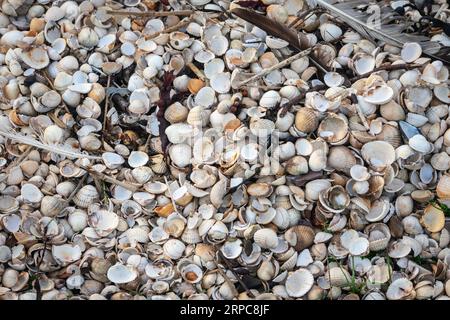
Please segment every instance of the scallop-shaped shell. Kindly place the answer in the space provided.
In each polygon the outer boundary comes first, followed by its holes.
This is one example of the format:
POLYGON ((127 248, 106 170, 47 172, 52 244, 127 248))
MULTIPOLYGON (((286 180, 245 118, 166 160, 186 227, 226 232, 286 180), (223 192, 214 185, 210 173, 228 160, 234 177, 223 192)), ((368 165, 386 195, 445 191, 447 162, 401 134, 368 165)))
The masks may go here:
POLYGON ((285 232, 284 237, 288 244, 293 247, 297 251, 301 251, 309 247, 314 243, 315 233, 312 227, 305 225, 297 225, 292 227, 285 232))
POLYGON ((256 244, 257 244, 262 248, 273 249, 277 247, 279 242, 279 240, 275 232, 271 229, 267 228, 263 228, 255 232, 254 236, 254 240, 256 244))
POLYGON ((332 287, 344 287, 348 286, 351 282, 351 276, 347 270, 342 267, 332 267, 325 273, 325 277, 332 287))
POLYGON ((318 117, 314 110, 310 108, 302 108, 296 113, 295 122, 295 127, 300 131, 305 133, 309 133, 314 131, 318 128, 319 122, 318 117))
POLYGON ((443 175, 439 180, 439 181, 436 187, 436 193, 439 198, 445 200, 450 198, 450 176, 446 175, 443 175))
POLYGON ((53 217, 60 213, 63 208, 67 205, 66 203, 61 196, 57 195, 53 196, 44 196, 41 201, 40 211, 44 216, 48 216, 53 217))
POLYGON ((74 203, 81 208, 86 208, 91 204, 99 200, 99 195, 96 188, 94 186, 90 185, 86 185, 81 188, 76 194, 73 199, 74 203))
POLYGON ((288 276, 286 280, 285 287, 288 294, 292 297, 301 297, 308 293, 311 289, 314 283, 314 278, 312 274, 309 270, 301 268, 297 270, 288 276))
POLYGON ((171 123, 171 124, 185 121, 187 118, 189 111, 186 107, 181 104, 177 102, 178 103, 171 104, 166 110, 164 114, 165 119, 171 123))
POLYGON ((353 67, 357 74, 360 75, 365 74, 372 71, 375 67, 375 58, 372 56, 368 54, 363 53, 359 53, 354 56, 354 57, 352 61, 353 67))
POLYGON ((180 258, 181 258, 186 247, 180 240, 174 239, 170 239, 164 244, 163 249, 165 254, 172 259, 176 260, 180 258))
POLYGON ((389 243, 390 237, 391 239, 391 234, 388 226, 382 223, 375 223, 368 226, 365 231, 369 236, 369 249, 372 251, 380 251, 386 249, 389 243))
POLYGON ((256 136, 260 138, 264 138, 269 136, 274 131, 275 127, 275 123, 272 121, 268 119, 255 119, 257 120, 251 122, 250 125, 250 131, 256 136))
POLYGON ((201 238, 200 236, 197 228, 192 229, 186 228, 185 229, 182 235, 181 236, 181 240, 188 244, 195 244, 201 242, 201 238))

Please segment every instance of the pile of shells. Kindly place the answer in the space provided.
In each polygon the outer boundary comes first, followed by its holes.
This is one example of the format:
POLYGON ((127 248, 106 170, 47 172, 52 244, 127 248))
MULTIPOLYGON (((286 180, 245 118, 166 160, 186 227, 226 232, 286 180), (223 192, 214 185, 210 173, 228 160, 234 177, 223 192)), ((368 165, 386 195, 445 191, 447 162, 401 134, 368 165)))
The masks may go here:
MULTIPOLYGON (((309 9, 305 0, 272 0, 248 1, 259 11, 275 21, 296 27, 306 38, 320 64, 306 54, 285 64, 281 63, 296 53, 287 41, 278 38, 236 16, 222 11, 244 6, 246 1, 191 0, 187 1, 93 0, 88 1, 2 0, 0 12, 0 300, 27 300, 240 299, 370 299, 450 299, 450 156, 449 69, 444 63, 423 54, 420 44, 408 43, 400 48, 367 40, 327 12, 309 9)), ((430 16, 450 22, 450 12, 443 0, 432 3, 430 16)), ((448 47, 450 40, 442 30, 433 30, 432 40, 448 47)), ((412 22, 420 21, 420 11, 405 6, 412 22)))

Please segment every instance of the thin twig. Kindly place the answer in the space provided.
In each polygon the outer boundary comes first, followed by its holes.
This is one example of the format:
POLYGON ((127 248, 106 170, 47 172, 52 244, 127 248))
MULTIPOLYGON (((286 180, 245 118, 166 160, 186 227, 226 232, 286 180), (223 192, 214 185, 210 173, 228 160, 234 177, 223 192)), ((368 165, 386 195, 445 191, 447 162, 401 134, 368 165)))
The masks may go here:
POLYGON ((28 146, 26 150, 17 158, 12 161, 5 170, 6 173, 10 173, 8 172, 14 167, 20 166, 21 163, 26 159, 30 152, 34 149, 32 146, 28 146))
POLYGON ((184 19, 175 25, 167 28, 161 31, 153 33, 149 35, 144 36, 144 38, 148 40, 151 39, 155 38, 162 34, 166 33, 170 33, 176 31, 181 28, 187 25, 191 22, 192 22, 194 18, 192 15, 191 17, 184 19))
POLYGON ((70 202, 81 187, 86 179, 88 175, 88 173, 85 173, 81 179, 79 181, 76 187, 69 196, 66 201, 68 202, 66 203, 70 203, 70 202))
POLYGON ((301 91, 300 95, 299 95, 281 106, 282 111, 281 112, 281 117, 285 117, 284 116, 289 110, 292 106, 300 103, 305 97, 308 92, 323 90, 327 88, 329 88, 325 85, 317 85, 305 91, 301 91))
POLYGON ((251 77, 245 80, 240 82, 237 86, 237 87, 241 87, 247 84, 255 81, 263 77, 273 71, 281 68, 302 57, 307 55, 311 52, 312 48, 311 48, 304 50, 286 59, 270 67, 265 69, 251 77))
POLYGON ((220 267, 217 267, 217 271, 225 280, 228 284, 233 290, 235 293, 235 295, 238 295, 239 293, 234 284, 231 280, 226 274, 223 270, 220 269, 220 267))
POLYGON ((138 189, 138 187, 122 181, 120 181, 112 177, 102 173, 93 170, 85 166, 80 165, 81 168, 87 171, 92 175, 95 176, 101 180, 103 180, 106 182, 118 185, 131 191, 136 192, 138 189))
POLYGON ((107 13, 109 14, 121 16, 128 16, 149 17, 156 17, 177 16, 188 16, 194 13, 196 12, 192 10, 165 11, 158 12, 156 11, 150 11, 144 12, 130 11, 112 10, 108 10, 107 13))

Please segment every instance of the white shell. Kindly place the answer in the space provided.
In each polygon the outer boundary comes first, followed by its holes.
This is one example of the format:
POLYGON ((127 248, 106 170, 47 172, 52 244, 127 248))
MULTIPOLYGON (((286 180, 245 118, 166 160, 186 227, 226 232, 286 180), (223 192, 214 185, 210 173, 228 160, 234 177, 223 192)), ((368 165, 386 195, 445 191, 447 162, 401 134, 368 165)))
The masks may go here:
POLYGON ((124 265, 119 263, 118 263, 113 266, 110 267, 107 272, 107 276, 109 280, 115 283, 120 284, 127 283, 132 281, 136 279, 138 275, 138 273, 133 267, 124 265))
POLYGON ((293 273, 288 276, 285 284, 286 292, 292 297, 298 298, 304 296, 312 287, 314 283, 314 278, 310 271, 302 268, 297 270, 293 273))

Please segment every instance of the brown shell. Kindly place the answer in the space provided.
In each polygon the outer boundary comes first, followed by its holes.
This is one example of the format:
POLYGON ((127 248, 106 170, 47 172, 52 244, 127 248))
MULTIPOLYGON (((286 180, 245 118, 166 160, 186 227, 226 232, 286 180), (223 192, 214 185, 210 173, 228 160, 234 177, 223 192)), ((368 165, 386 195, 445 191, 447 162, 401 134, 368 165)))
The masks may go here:
POLYGON ((318 118, 318 117, 313 109, 309 108, 302 108, 296 113, 295 122, 295 127, 300 131, 305 133, 309 133, 315 131, 317 128, 319 123, 318 118))
POLYGON ((293 246, 296 251, 301 251, 306 248, 310 247, 313 243, 315 235, 315 233, 312 227, 305 225, 298 225, 292 227, 286 231, 285 236, 286 241, 292 246, 293 246))

